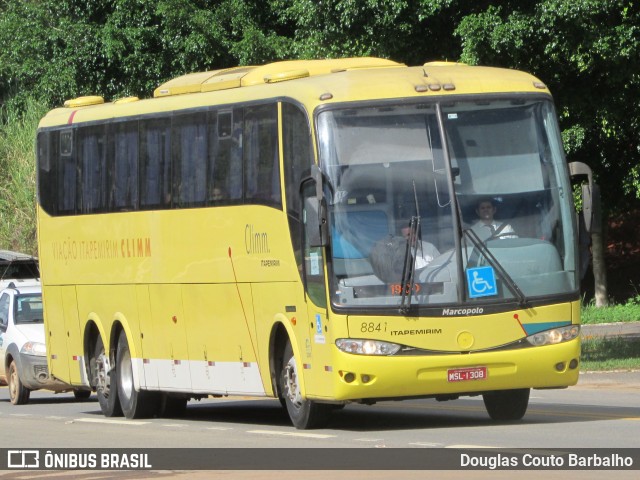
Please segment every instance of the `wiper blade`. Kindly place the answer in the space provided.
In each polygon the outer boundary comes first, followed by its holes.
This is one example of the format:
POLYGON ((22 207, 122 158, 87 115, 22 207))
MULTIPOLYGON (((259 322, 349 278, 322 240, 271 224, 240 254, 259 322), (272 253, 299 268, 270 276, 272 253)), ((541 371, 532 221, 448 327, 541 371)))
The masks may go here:
POLYGON ((510 291, 519 301, 519 305, 522 307, 526 306, 528 301, 525 295, 514 280, 490 251, 486 245, 472 229, 463 229, 463 235, 466 236, 487 260, 492 267, 497 271, 499 276, 504 280, 507 287, 510 291))
POLYGON ((401 280, 401 294, 400 311, 404 314, 408 313, 411 306, 411 297, 414 287, 415 265, 415 257, 417 253, 417 239, 420 223, 420 216, 412 216, 410 223, 406 249, 405 251, 404 264, 401 280))
POLYGON ((401 292, 400 313, 407 314, 411 306, 411 298, 414 286, 415 265, 415 261, 417 253, 418 241, 418 233, 420 230, 420 218, 419 205, 416 188, 415 179, 412 183, 414 196, 415 208, 415 214, 411 218, 409 228, 409 235, 407 241, 407 246, 405 252, 403 271, 401 281, 401 292))

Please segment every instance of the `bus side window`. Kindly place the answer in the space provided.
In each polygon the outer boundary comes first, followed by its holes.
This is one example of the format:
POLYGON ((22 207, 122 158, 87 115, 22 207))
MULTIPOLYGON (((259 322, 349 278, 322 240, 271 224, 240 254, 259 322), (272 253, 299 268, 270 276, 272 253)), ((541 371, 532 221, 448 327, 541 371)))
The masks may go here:
POLYGON ((150 208, 167 207, 171 205, 171 157, 170 153, 171 143, 171 137, 170 120, 166 119, 141 120, 139 137, 140 145, 139 152, 140 166, 140 207, 144 209, 150 208))
POLYGON ((80 193, 80 212, 85 213, 95 213, 104 211, 107 207, 107 170, 106 127, 102 126, 96 126, 82 127, 78 129, 78 144, 77 149, 79 174, 82 187, 80 193))
POLYGON ((119 122, 111 125, 108 137, 109 141, 109 158, 113 158, 113 162, 109 163, 110 191, 109 207, 111 211, 126 210, 133 210, 138 208, 138 121, 133 122, 119 122))
POLYGON ((57 168, 57 213, 62 214, 72 214, 76 212, 76 208, 78 196, 77 179, 78 171, 76 165, 76 157, 75 148, 73 148, 76 130, 70 130, 59 131, 53 135, 58 137, 59 154, 57 168))
POLYGON ((245 108, 244 125, 245 140, 243 145, 244 165, 244 178, 245 198, 247 203, 256 203, 277 206, 281 206, 277 121, 277 104, 271 104, 245 108))
POLYGON ((206 200, 207 160, 208 154, 206 112, 191 113, 174 116, 172 128, 172 154, 173 176, 173 193, 176 198, 173 199, 173 207, 191 207, 204 205, 206 200))

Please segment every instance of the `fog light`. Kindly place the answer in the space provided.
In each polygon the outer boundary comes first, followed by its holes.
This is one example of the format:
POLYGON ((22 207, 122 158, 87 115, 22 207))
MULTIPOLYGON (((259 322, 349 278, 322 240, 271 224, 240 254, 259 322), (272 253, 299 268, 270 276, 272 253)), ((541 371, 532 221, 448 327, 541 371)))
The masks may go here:
POLYGON ((573 369, 577 368, 578 364, 578 360, 576 359, 572 359, 569 364, 569 368, 572 369, 573 369))
POLYGON ((355 380, 355 376, 353 373, 349 372, 344 375, 344 379, 347 383, 351 383, 355 380))
POLYGON ((367 382, 368 384, 371 379, 370 376, 365 374, 366 375, 362 375, 361 378, 362 382, 366 384, 367 382))
POLYGON ((556 370, 559 372, 560 372, 564 371, 565 367, 565 363, 564 362, 560 362, 555 365, 556 370))

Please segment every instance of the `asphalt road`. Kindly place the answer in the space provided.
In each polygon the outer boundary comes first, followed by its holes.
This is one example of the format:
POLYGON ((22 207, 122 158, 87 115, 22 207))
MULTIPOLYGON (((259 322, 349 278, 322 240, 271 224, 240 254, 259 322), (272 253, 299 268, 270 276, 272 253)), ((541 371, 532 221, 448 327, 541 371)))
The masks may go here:
MULTIPOLYGON (((373 406, 352 405, 337 413, 329 428, 310 431, 298 431, 291 427, 277 401, 266 399, 231 398, 190 403, 186 416, 178 419, 147 419, 143 420, 107 419, 102 416, 94 396, 88 401, 76 402, 71 394, 54 395, 48 392, 33 392, 29 405, 14 406, 9 403, 7 387, 0 387, 0 448, 145 448, 149 447, 275 449, 295 454, 297 448, 314 449, 320 457, 331 449, 361 449, 542 448, 546 449, 573 448, 640 448, 638 429, 640 418, 640 372, 583 373, 577 386, 564 390, 532 390, 529 410, 523 421, 515 424, 502 424, 489 421, 480 398, 469 398, 443 403, 427 400, 383 402, 373 406)), ((153 471, 42 471, 0 472, 0 478, 50 480, 69 479, 94 480, 111 479, 232 479, 299 480, 341 479, 358 480, 446 478, 536 479, 543 475, 549 480, 581 477, 585 480, 605 478, 636 479, 639 471, 454 471, 307 471, 285 469, 276 471, 243 470, 197 471, 169 470, 153 471)))

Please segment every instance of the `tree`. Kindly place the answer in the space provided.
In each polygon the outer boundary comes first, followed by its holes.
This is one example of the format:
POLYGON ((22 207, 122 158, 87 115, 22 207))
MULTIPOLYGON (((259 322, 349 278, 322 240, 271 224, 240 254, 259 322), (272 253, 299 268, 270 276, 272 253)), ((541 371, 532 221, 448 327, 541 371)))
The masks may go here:
MULTIPOLYGON (((536 2, 509 2, 508 7, 491 6, 483 12, 465 17, 456 31, 464 43, 462 58, 466 62, 509 66, 530 70, 545 80, 555 94, 560 106, 559 116, 569 160, 582 160, 591 165, 602 192, 606 211, 618 211, 627 207, 629 197, 640 199, 638 155, 640 151, 640 110, 625 106, 640 104, 640 10, 634 2, 622 0, 544 0, 536 2)), ((593 245, 596 306, 608 304, 603 241, 600 233, 592 236, 593 245)))

